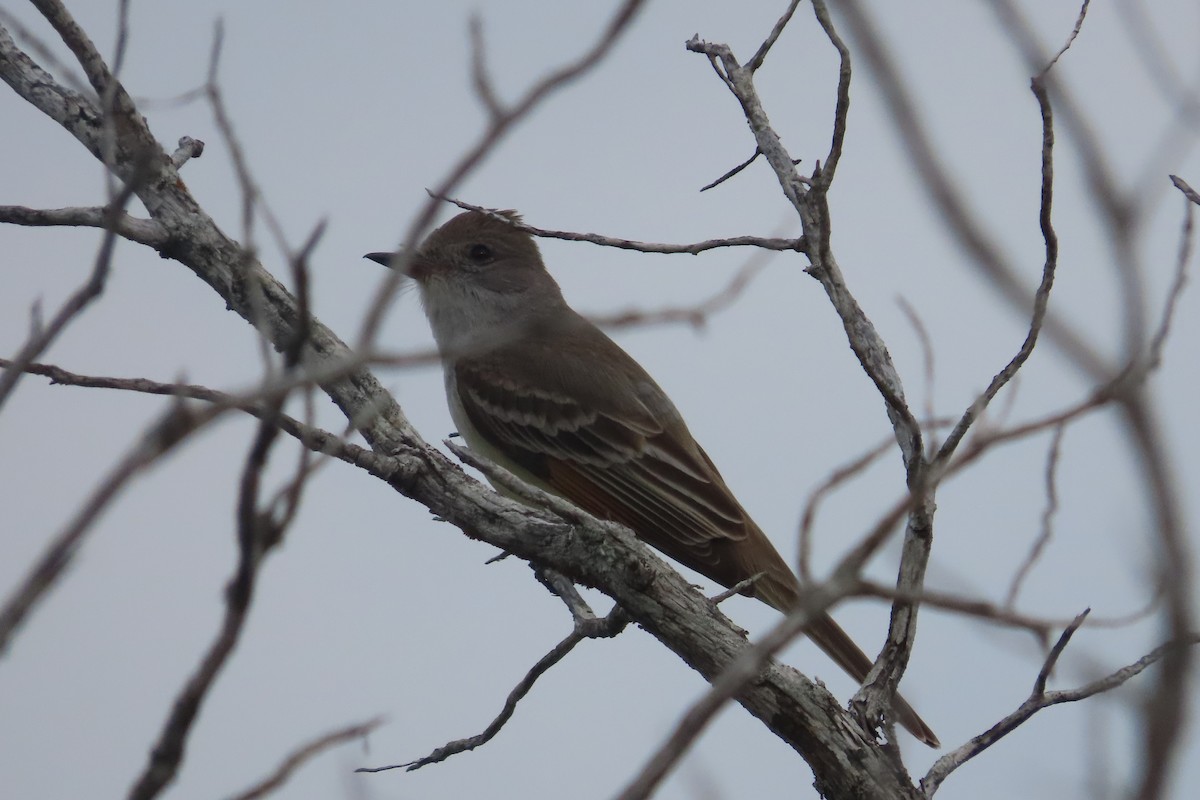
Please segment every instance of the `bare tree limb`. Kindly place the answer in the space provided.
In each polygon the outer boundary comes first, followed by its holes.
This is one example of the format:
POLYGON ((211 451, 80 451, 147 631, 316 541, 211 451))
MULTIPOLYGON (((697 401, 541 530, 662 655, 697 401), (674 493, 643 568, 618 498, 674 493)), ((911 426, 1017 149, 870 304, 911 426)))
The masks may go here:
POLYGON ((775 254, 768 251, 753 254, 734 275, 728 284, 710 296, 690 306, 647 310, 633 310, 605 316, 590 315, 589 319, 600 327, 609 328, 619 328, 633 326, 670 324, 682 322, 698 329, 706 325, 710 317, 732 307, 775 254))
POLYGON ((965 412, 940 449, 934 460, 934 465, 944 465, 951 457, 969 428, 1001 389, 1011 381, 1032 355, 1043 327, 1057 269, 1058 253, 1058 242, 1052 219, 1054 181, 1053 160, 1054 137, 1053 112, 1041 77, 1035 77, 1030 85, 1037 100, 1042 120, 1041 175, 1039 221, 1044 243, 1045 255, 1040 283, 1034 295, 1033 309, 1026 337, 1017 352, 1001 371, 994 376, 985 390, 965 412))
POLYGON ((1175 175, 1169 175, 1170 179, 1175 186, 1191 203, 1200 205, 1200 193, 1198 193, 1185 181, 1181 178, 1175 175))
POLYGON ((377 718, 357 724, 333 731, 301 746, 288 755, 272 774, 257 784, 238 794, 231 796, 228 800, 259 800, 283 786, 295 771, 317 756, 337 745, 366 737, 383 722, 382 718, 377 718))
POLYGON ((726 247, 749 246, 768 250, 805 252, 805 239, 766 238, 746 236, 707 240, 696 243, 679 245, 644 242, 605 236, 598 234, 543 229, 521 222, 516 222, 487 208, 475 205, 446 196, 447 201, 463 209, 488 214, 512 227, 538 237, 590 243, 613 248, 660 254, 698 254, 708 250, 726 247))
POLYGON ((12 364, 0 377, 0 406, 1 408, 23 375, 23 365, 30 363, 43 353, 65 328, 103 292, 111 266, 117 235, 116 228, 117 220, 132 197, 139 181, 143 178, 145 174, 137 174, 108 206, 100 211, 101 222, 105 232, 88 279, 72 293, 45 327, 38 326, 12 360, 12 364))
POLYGON ((152 220, 133 217, 123 211, 113 215, 106 207, 35 209, 19 206, 0 206, 0 222, 34 227, 51 226, 91 227, 111 230, 124 239, 155 248, 164 247, 169 239, 162 227, 152 220))
POLYGON ((181 403, 176 403, 157 420, 101 481, 62 530, 49 542, 10 598, 0 609, 0 655, 5 651, 16 631, 33 609, 60 578, 95 521, 132 478, 179 444, 186 436, 214 418, 215 414, 195 414, 181 403))
POLYGON ((781 35, 799 5, 799 0, 791 0, 788 7, 783 14, 777 21, 769 34, 760 46, 747 65, 748 70, 755 71, 761 67, 769 51, 781 35))
MULTIPOLYGON (((248 413, 261 419, 269 414, 263 403, 274 396, 274 392, 261 393, 252 391, 244 395, 233 395, 195 384, 164 383, 142 378, 121 378, 80 375, 49 364, 34 363, 25 366, 26 372, 47 377, 55 384, 92 388, 100 388, 198 400, 215 405, 219 413, 235 409, 248 413)), ((386 481, 390 481, 405 470, 399 462, 360 446, 346 441, 344 437, 300 421, 286 414, 280 414, 275 421, 279 428, 311 451, 336 458, 386 481)), ((9 367, 12 362, 0 358, 0 367, 9 367)))
POLYGON ((1065 629, 1043 663, 1029 697, 1013 712, 960 747, 938 759, 920 782, 924 797, 931 798, 952 772, 1010 733, 1040 710, 1058 704, 1080 701, 1116 688, 1164 658, 1174 650, 1189 649, 1200 642, 1200 635, 1191 634, 1179 640, 1162 645, 1136 661, 1104 677, 1079 688, 1070 690, 1046 691, 1045 686, 1051 670, 1072 636, 1082 624, 1088 613, 1084 611, 1065 629))
MULTIPOLYGON (((881 517, 864 538, 841 559, 828 580, 804 586, 795 609, 774 626, 752 647, 746 650, 711 682, 710 690, 687 711, 670 735, 650 757, 636 776, 618 796, 618 800, 642 800, 648 798, 724 704, 778 667, 769 660, 797 636, 817 616, 861 585, 857 576, 866 562, 878 549, 910 510, 913 499, 907 495, 881 517)), ((888 778, 876 770, 896 770, 896 752, 875 747, 879 760, 866 772, 881 782, 867 787, 858 784, 853 788, 835 782, 841 777, 837 772, 827 772, 814 765, 817 789, 824 797, 852 796, 866 790, 872 796, 896 798, 910 797, 912 788, 901 768, 888 778)), ((868 740, 865 726, 852 724, 841 709, 834 705, 823 710, 834 723, 840 736, 859 739, 859 748, 868 740)), ((865 755, 867 749, 853 751, 865 755)))
MULTIPOLYGON (((154 746, 148 764, 129 792, 129 800, 153 800, 173 781, 183 760, 192 727, 213 684, 235 649, 251 609, 260 570, 267 554, 281 543, 294 514, 289 511, 279 515, 260 508, 261 486, 270 453, 281 432, 278 424, 287 395, 281 394, 268 403, 246 457, 241 477, 236 508, 238 563, 225 589, 226 610, 219 633, 178 696, 154 746)), ((286 370, 298 368, 303 341, 296 341, 284 354, 286 370)), ((307 476, 307 471, 301 469, 291 490, 294 511, 307 476)))
POLYGON ((530 692, 538 679, 573 650, 582 641, 592 638, 606 638, 614 636, 621 632, 629 621, 618 607, 602 620, 592 619, 590 624, 581 624, 578 620, 575 629, 537 662, 510 692, 500 712, 482 732, 473 736, 449 742, 421 758, 407 763, 379 767, 359 768, 355 772, 373 773, 400 768, 412 771, 427 765, 440 762, 460 753, 470 751, 486 743, 496 736, 513 715, 519 702, 530 692))
POLYGON ((1057 473, 1062 439, 1065 432, 1065 422, 1055 427, 1050 446, 1047 453, 1044 477, 1046 496, 1046 504, 1041 517, 1041 529, 1014 577, 1005 600, 1005 607, 1011 609, 1015 607, 1016 599, 1025 580, 1041 556, 1053 535, 1053 520, 1059 505, 1057 486, 1057 473))
POLYGON ((716 187, 740 173, 761 156, 761 151, 756 148, 754 153, 747 159, 729 170, 718 178, 702 187, 699 191, 702 192, 707 191, 716 187))
MULTIPOLYGON (((905 399, 902 382, 881 336, 848 288, 830 246, 831 222, 827 197, 833 174, 817 164, 809 180, 799 180, 793 159, 770 124, 755 87, 753 69, 740 65, 727 45, 704 42, 697 35, 686 44, 689 50, 706 55, 740 104, 758 147, 776 174, 782 192, 799 215, 811 265, 806 271, 820 282, 842 323, 849 344, 863 369, 881 395, 905 464, 907 483, 914 500, 908 507, 909 517, 904 540, 899 587, 906 596, 919 595, 932 538, 933 494, 937 482, 928 480, 921 430, 905 399)), ((856 699, 855 707, 865 709, 864 722, 871 728, 890 706, 915 638, 916 607, 899 601, 893 607, 888 643, 856 699)), ((816 2, 813 10, 842 59, 837 110, 843 119, 836 125, 831 157, 836 163, 848 108, 849 57, 822 3, 816 2)))

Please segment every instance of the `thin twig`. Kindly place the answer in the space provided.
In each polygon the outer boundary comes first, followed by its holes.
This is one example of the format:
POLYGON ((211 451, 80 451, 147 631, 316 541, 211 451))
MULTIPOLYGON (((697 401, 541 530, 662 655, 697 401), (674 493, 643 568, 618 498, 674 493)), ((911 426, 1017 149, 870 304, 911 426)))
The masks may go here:
POLYGON ((175 447, 184 438, 212 418, 195 414, 178 402, 161 416, 103 478, 61 531, 51 539, 12 595, 0 610, 0 655, 5 651, 17 629, 60 578, 98 517, 134 477, 175 447))
POLYGON ((1148 348, 1147 369, 1154 370, 1161 364, 1165 347, 1178 303, 1188 282, 1188 267, 1190 263, 1193 244, 1194 216, 1193 204, 1200 204, 1200 196, 1183 181, 1174 176, 1170 177, 1189 202, 1185 203, 1184 220, 1181 229, 1176 266, 1173 282, 1167 296, 1159 323, 1152 337, 1148 348))
POLYGON ((1200 194, 1185 181, 1177 175, 1170 175, 1169 177, 1175 187, 1180 190, 1189 201, 1194 204, 1200 205, 1200 194))
POLYGON ((482 19, 477 12, 470 16, 468 26, 471 44, 471 68, 472 82, 477 96, 486 109, 493 124, 503 115, 504 109, 497 97, 487 68, 486 43, 483 33, 482 19))
POLYGON ((105 230, 88 279, 69 296, 46 326, 38 326, 13 358, 12 364, 0 377, 0 406, 1 408, 23 375, 23 366, 32 362, 48 348, 65 328, 94 301, 102 294, 107 280, 117 239, 117 221, 124 212, 124 207, 132 198, 146 172, 144 168, 136 171, 139 178, 130 181, 104 210, 101 215, 102 226, 105 230))
POLYGON ((262 480, 271 452, 280 432, 278 419, 288 395, 281 395, 268 403, 246 457, 240 480, 236 507, 238 562, 225 588, 226 609, 220 629, 207 651, 179 693, 152 749, 149 761, 129 792, 128 800, 152 800, 173 782, 183 761, 192 728, 217 677, 223 669, 240 639, 251 608, 261 567, 267 554, 282 542, 286 528, 285 521, 259 508, 262 480))
POLYGON ((1030 86, 1037 100, 1042 119, 1041 174, 1039 221, 1044 243, 1044 261, 1041 279, 1034 296, 1033 308, 1026 336, 1017 352, 1004 367, 993 377, 988 386, 963 414, 957 426, 950 433, 933 462, 943 464, 949 460, 971 426, 1001 389, 1013 379, 1033 353, 1042 330, 1057 269, 1058 253, 1058 241, 1052 220, 1054 179, 1053 164, 1054 133, 1052 109, 1043 81, 1035 77, 1030 86))
POLYGON ((645 311, 634 310, 603 316, 589 315, 589 319, 598 326, 605 328, 618 328, 651 325, 656 326, 681 322, 698 329, 703 328, 710 317, 733 306, 752 282, 762 271, 775 254, 769 251, 754 253, 734 275, 728 284, 710 296, 691 306, 676 307, 645 311))
POLYGON ((400 768, 413 771, 427 765, 443 761, 459 753, 470 751, 486 743, 496 736, 513 715, 519 702, 531 691, 536 681, 552 667, 564 658, 581 642, 593 638, 607 638, 617 635, 628 623, 628 619, 620 608, 615 608, 606 618, 578 621, 574 630, 538 661, 509 693, 500 712, 484 730, 478 734, 449 742, 421 758, 407 763, 375 767, 364 767, 354 770, 361 773, 374 773, 400 768))
POLYGON ((759 572, 743 580, 736 583, 727 589, 711 597, 710 600, 713 604, 718 605, 750 588, 760 580, 767 573, 763 572, 759 572))
POLYGON ((463 209, 486 214, 514 228, 538 237, 590 243, 602 246, 648 253, 665 254, 696 254, 718 248, 748 246, 767 250, 805 252, 805 239, 768 238, 745 236, 706 240, 701 242, 680 245, 637 241, 596 234, 554 230, 539 228, 523 222, 517 222, 490 209, 472 204, 447 196, 445 200, 463 209))
POLYGON ((340 744, 364 738, 383 723, 383 718, 378 718, 330 732, 299 747, 288 755, 276 769, 274 773, 248 789, 236 795, 231 796, 228 800, 259 800, 283 786, 295 771, 325 751, 340 744))
MULTIPOLYGON (((55 384, 91 388, 102 388, 197 400, 213 404, 218 414, 237 409, 261 419, 268 414, 264 402, 279 393, 284 393, 304 384, 300 381, 285 383, 277 389, 270 387, 240 395, 230 394, 195 384, 164 383, 141 378, 121 378, 81 375, 54 365, 35 363, 24 366, 26 372, 47 377, 55 384)), ((275 422, 281 429, 311 451, 332 457, 362 469, 386 481, 400 479, 407 470, 397 460, 347 441, 345 437, 300 421, 286 414, 280 414, 275 422)), ((0 368, 11 366, 11 362, 0 358, 0 368)), ((207 417, 198 423, 208 424, 207 417)))
POLYGON ((756 148, 754 152, 748 159, 729 170, 718 178, 702 187, 699 191, 704 192, 716 187, 740 173, 761 156, 761 150, 756 148))
MULTIPOLYGON (((927 419, 933 419, 935 415, 934 408, 936 365, 935 351, 932 339, 917 310, 903 297, 899 297, 897 302, 902 312, 908 320, 916 335, 921 350, 923 362, 925 400, 924 404, 924 412, 927 419)), ((936 449, 936 443, 934 437, 930 434, 927 448, 930 452, 936 449)))
POLYGON ((169 238, 163 227, 153 220, 134 217, 123 211, 113 214, 108 207, 74 207, 54 209, 36 209, 19 206, 0 206, 0 222, 34 227, 70 226, 99 228, 112 231, 124 239, 158 249, 168 244, 169 238))
POLYGON ((798 571, 802 580, 806 582, 812 579, 811 569, 812 533, 818 509, 826 496, 850 479, 859 474, 889 451, 894 444, 894 440, 890 437, 853 460, 834 469, 827 478, 810 491, 803 508, 799 529, 798 546, 798 571))
POLYGON ((788 7, 783 14, 776 22, 771 31, 752 58, 746 63, 746 68, 753 72, 761 67, 768 53, 777 40, 792 17, 799 4, 800 0, 791 0, 788 7))
POLYGON ((1087 615, 1086 611, 1064 630, 1054 648, 1045 659, 1030 696, 1014 711, 987 730, 937 760, 920 782, 925 798, 931 798, 949 775, 955 770, 1013 731, 1040 710, 1054 705, 1079 701, 1115 689, 1174 651, 1200 644, 1200 635, 1190 634, 1160 646, 1136 661, 1084 686, 1071 690, 1045 691, 1045 682, 1050 670, 1071 637, 1087 615))
POLYGON ((813 11, 826 36, 838 54, 839 60, 838 82, 836 94, 836 102, 833 114, 831 144, 824 163, 824 167, 819 176, 824 186, 828 186, 832 182, 842 153, 849 112, 852 71, 850 51, 836 30, 824 0, 813 0, 813 11))
POLYGON ((1046 503, 1041 516, 1041 528, 1038 536, 1030 547, 1025 559, 1015 574, 1004 603, 1006 609, 1013 609, 1018 595, 1024 582, 1040 558, 1053 535, 1053 520, 1058 508, 1057 474, 1062 440, 1066 429, 1064 423, 1055 427, 1047 455, 1044 476, 1046 503))
MULTIPOLYGON (((860 54, 865 58, 877 80, 895 127, 925 188, 947 229, 972 257, 972 263, 1007 302, 1021 309, 1028 308, 1028 293, 996 238, 990 235, 982 220, 970 211, 971 206, 958 188, 922 120, 908 85, 903 82, 903 73, 885 45, 883 39, 860 0, 845 0, 837 5, 842 16, 855 36, 860 54)), ((1046 330, 1056 344, 1071 357, 1071 362, 1093 376, 1109 376, 1112 371, 1104 358, 1077 332, 1050 319, 1046 324, 1046 330)), ((1037 72, 1045 66, 1046 58, 1037 62, 1037 72)))

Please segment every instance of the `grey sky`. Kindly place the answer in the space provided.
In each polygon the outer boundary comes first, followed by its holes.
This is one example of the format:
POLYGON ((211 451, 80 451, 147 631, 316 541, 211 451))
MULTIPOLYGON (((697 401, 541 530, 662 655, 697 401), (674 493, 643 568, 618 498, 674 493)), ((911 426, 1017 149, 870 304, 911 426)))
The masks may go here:
MULTIPOLYGON (((609 797, 706 684, 640 630, 584 645, 543 679, 496 741, 440 765, 355 779, 353 767, 410 760, 484 727, 525 670, 570 629, 567 614, 515 559, 484 566, 493 553, 367 476, 334 462, 311 483, 301 518, 267 566, 244 639, 203 710, 174 796, 223 797, 258 781, 296 744, 339 725, 387 714, 368 751, 346 746, 312 762, 278 798, 609 797)), ((612 4, 345 3, 192 1, 135 4, 125 82, 165 144, 189 134, 209 145, 182 173, 194 195, 232 237, 242 239, 239 186, 208 106, 164 102, 204 81, 215 19, 225 20, 221 86, 258 184, 295 245, 323 218, 330 226, 312 262, 315 313, 351 340, 382 276, 361 254, 394 246, 430 188, 476 136, 484 117, 469 88, 467 15, 481 7, 493 76, 503 99, 591 43, 612 4)), ((92 533, 68 577, 0 659, 0 786, 14 799, 121 796, 142 766, 171 699, 214 634, 233 557, 233 497, 252 422, 230 419, 133 484, 92 533)), ((471 203, 519 209, 532 225, 667 242, 797 231, 772 175, 759 163, 713 192, 696 190, 748 156, 754 145, 736 103, 703 59, 682 46, 694 32, 748 59, 786 3, 691 3, 653 2, 607 62, 521 124, 457 194, 471 203)), ((776 256, 736 304, 699 332, 678 325, 615 334, 671 395, 737 495, 788 557, 804 499, 834 469, 890 435, 883 404, 857 366, 825 297, 796 254, 776 256)), ((846 149, 835 189, 833 246, 850 286, 885 338, 916 407, 956 416, 1021 344, 1025 322, 991 292, 946 234, 922 192, 859 58, 846 149), (913 305, 934 342, 936 379, 926 384, 921 346, 897 299, 913 305)), ((982 3, 871 3, 960 188, 1033 287, 1043 260, 1037 217, 1039 120, 1025 68, 982 3)), ((42 359, 82 373, 187 380, 219 388, 245 387, 260 375, 260 351, 250 328, 179 264, 125 242, 104 296, 42 359)), ((6 596, 39 550, 166 401, 62 386, 28 376, 0 416, 0 596, 6 596)), ((1109 414, 1070 427, 1064 440, 1054 538, 1021 594, 1020 610, 1067 619, 1090 605, 1097 618, 1126 615, 1148 602, 1149 527, 1129 449, 1109 414)), ((1123 182, 1146 187, 1140 255, 1156 316, 1175 265, 1184 202, 1165 177, 1171 171, 1200 186, 1194 129, 1163 146, 1173 110, 1138 53, 1118 4, 1094 4, 1079 40, 1058 67, 1123 182)), ((1153 673, 1098 701, 1048 710, 949 779, 940 796, 977 799, 1117 796, 1136 770, 1136 710, 1153 673)), ((1048 436, 1003 449, 941 490, 929 586, 1000 601, 1040 527, 1048 436)), ((1029 635, 940 612, 925 612, 904 692, 950 748, 987 728, 1026 697, 1042 659, 1029 635)), ((585 313, 689 305, 721 289, 750 254, 728 249, 695 257, 647 255, 547 240, 541 250, 572 304, 585 313)), ((730 707, 701 739, 659 797, 814 797, 808 767, 739 707, 730 707)), ((1117 346, 1120 298, 1106 241, 1068 138, 1061 130, 1055 217, 1063 251, 1053 306, 1109 354, 1117 346)), ((0 203, 47 207, 102 203, 102 170, 72 138, 5 88, 0 94, 0 203)), ((836 63, 806 4, 771 53, 758 84, 774 126, 806 171, 828 146, 836 63)), ((100 236, 93 230, 1 228, 0 355, 11 355, 27 335, 32 302, 49 312, 87 275, 100 236)), ((1200 305, 1193 290, 1183 296, 1163 369, 1153 382, 1193 530, 1200 468, 1200 429, 1195 422, 1200 305)), ((822 506, 814 551, 825 567, 903 491, 900 462, 894 452, 822 506)), ((1076 685, 1136 659, 1162 639, 1151 619, 1129 628, 1083 630, 1062 661, 1055 685, 1076 685)), ((1036 417, 1084 397, 1088 387, 1053 349, 1042 349, 995 407, 1011 422, 1036 417)), ((437 443, 451 431, 437 368, 379 373, 425 437, 437 443)), ((1194 2, 1144 4, 1166 55, 1187 83, 1200 74, 1194 2)), ((384 342, 400 352, 432 346, 413 292, 392 305, 384 342)), ((873 653, 886 631, 887 607, 863 600, 840 607, 836 616, 873 653)), ((809 643, 796 644, 784 658, 847 700, 854 686, 809 643)), ((1074 25, 1074 4, 1025 2, 1045 46, 1056 49, 1074 25)), ((116 3, 72 3, 95 42, 111 53, 116 3)), ((775 613, 739 597, 726 610, 750 631, 763 631, 775 613)), ((1200 783, 1200 761, 1182 757, 1173 797, 1200 783)), ((267 267, 286 277, 267 229, 252 231, 267 267)), ((904 739, 913 774, 922 774, 938 755, 904 739)), ((23 3, 3 3, 49 42, 53 34, 23 3)), ((869 572, 888 581, 897 559, 894 547, 869 572)), ((337 431, 345 424, 326 401, 319 421, 337 431)), ((279 450, 272 475, 285 476, 293 450, 279 450)))

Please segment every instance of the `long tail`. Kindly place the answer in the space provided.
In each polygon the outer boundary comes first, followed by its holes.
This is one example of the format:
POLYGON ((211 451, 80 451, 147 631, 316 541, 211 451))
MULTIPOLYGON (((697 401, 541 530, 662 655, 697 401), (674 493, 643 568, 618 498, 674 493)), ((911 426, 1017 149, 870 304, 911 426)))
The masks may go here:
MULTIPOLYGON (((857 681, 862 682, 874 663, 838 624, 826 613, 805 628, 808 636, 840 667, 857 681)), ((769 569, 755 585, 754 592, 755 596, 785 614, 796 605, 799 594, 799 583, 786 564, 780 563, 777 568, 769 569)), ((932 747, 940 747, 940 741, 931 729, 898 693, 893 702, 892 709, 896 715, 896 721, 919 740, 932 747)))

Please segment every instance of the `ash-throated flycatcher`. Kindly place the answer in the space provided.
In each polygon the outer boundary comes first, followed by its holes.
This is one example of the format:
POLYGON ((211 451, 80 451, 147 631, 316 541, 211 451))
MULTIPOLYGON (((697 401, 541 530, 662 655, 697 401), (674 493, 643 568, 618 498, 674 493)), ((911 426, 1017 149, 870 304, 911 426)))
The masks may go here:
MULTIPOLYGON (((785 613, 798 601, 799 583, 793 572, 735 498, 665 393, 631 356, 566 304, 532 237, 494 216, 470 210, 455 217, 427 237, 408 264, 407 274, 416 281, 443 363, 448 403, 453 421, 470 447, 530 483, 565 498, 598 517, 623 523, 644 541, 684 565, 727 587, 763 573, 747 592, 785 613)), ((873 663, 831 618, 824 614, 805 631, 844 670, 861 682, 873 663)), ((893 701, 897 721, 924 743, 937 747, 937 737, 901 697, 893 701)), ((365 257, 389 266, 394 253, 370 253, 365 257)), ((518 222, 514 211, 497 213, 518 222)))

